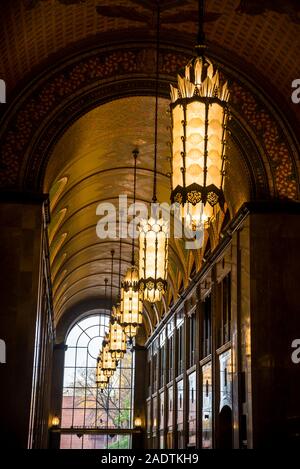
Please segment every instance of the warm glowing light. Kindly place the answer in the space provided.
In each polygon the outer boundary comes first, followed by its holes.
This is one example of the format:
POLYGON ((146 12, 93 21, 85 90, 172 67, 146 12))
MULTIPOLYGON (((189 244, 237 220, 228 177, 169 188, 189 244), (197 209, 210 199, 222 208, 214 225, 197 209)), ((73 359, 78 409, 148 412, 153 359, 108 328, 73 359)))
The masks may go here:
POLYGON ((52 419, 52 426, 55 427, 59 427, 60 423, 60 420, 58 416, 54 416, 52 419))
POLYGON ((113 318, 110 324, 109 341, 109 349, 111 353, 112 358, 116 360, 123 358, 126 351, 126 335, 123 328, 119 323, 117 319, 113 318))
POLYGON ((105 387, 107 387, 109 380, 108 376, 104 375, 102 367, 102 359, 100 355, 97 360, 96 379, 96 385, 101 389, 103 389, 103 386, 106 385, 105 387))
POLYGON ((142 300, 142 295, 139 288, 139 281, 138 272, 135 266, 131 266, 127 271, 127 272, 121 286, 121 303, 120 307, 121 315, 120 324, 122 325, 127 336, 131 339, 136 335, 138 327, 142 322, 142 311, 143 307, 142 300))
POLYGON ((168 247, 168 222, 162 219, 164 218, 156 219, 151 217, 147 220, 141 220, 139 228, 139 267, 140 287, 144 294, 144 299, 152 302, 160 301, 163 293, 165 293, 167 286, 168 247))
POLYGON ((134 421, 135 428, 136 427, 141 427, 142 425, 142 421, 140 417, 136 417, 134 421))
POLYGON ((185 68, 185 76, 178 76, 178 88, 171 86, 172 141, 172 202, 178 202, 182 207, 182 215, 188 227, 195 230, 200 226, 206 225, 224 203, 223 188, 225 169, 225 151, 229 93, 227 83, 221 84, 218 70, 216 70, 211 61, 203 56, 199 56, 189 62, 185 68))
POLYGON ((111 318, 114 320, 116 320, 120 322, 121 314, 120 308, 120 304, 116 304, 118 305, 112 307, 111 318))
POLYGON ((117 361, 113 358, 109 349, 109 337, 107 334, 103 342, 102 352, 101 350, 100 354, 101 368, 103 371, 104 376, 111 377, 114 373, 116 369, 117 365, 117 361))
POLYGON ((108 386, 109 382, 100 382, 97 386, 102 392, 103 390, 108 388, 108 386))

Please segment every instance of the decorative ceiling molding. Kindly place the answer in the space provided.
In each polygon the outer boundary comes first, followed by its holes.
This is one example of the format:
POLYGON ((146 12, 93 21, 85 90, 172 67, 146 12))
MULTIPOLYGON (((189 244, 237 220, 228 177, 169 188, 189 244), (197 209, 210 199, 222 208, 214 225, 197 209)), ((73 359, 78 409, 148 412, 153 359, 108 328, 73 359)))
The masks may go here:
MULTIPOLYGON (((65 62, 48 74, 43 74, 25 94, 17 99, 13 108, 9 112, 1 131, 0 161, 3 169, 0 175, 0 187, 7 189, 34 190, 38 192, 42 190, 46 165, 55 145, 65 132, 79 117, 105 102, 127 96, 154 95, 154 65, 151 60, 151 46, 140 44, 132 44, 114 49, 109 48, 91 51, 65 62)), ((245 120, 252 131, 253 138, 257 141, 257 147, 263 150, 265 162, 268 161, 271 171, 267 168, 266 173, 273 178, 268 187, 274 187, 274 195, 283 198, 297 199, 299 195, 299 169, 297 165, 298 157, 295 139, 278 116, 270 101, 265 101, 259 92, 254 96, 254 87, 243 78, 238 76, 227 65, 225 73, 231 79, 232 103, 236 120, 245 120)), ((159 95, 168 98, 168 83, 174 79, 178 70, 190 58, 187 54, 162 44, 161 50, 159 95)), ((253 155, 248 155, 248 162, 255 174, 259 165, 252 164, 253 155)))
MULTIPOLYGON (((24 84, 24 80, 39 69, 46 69, 50 64, 55 64, 57 56, 64 57, 71 48, 82 51, 82 45, 95 40, 100 42, 104 34, 110 34, 119 40, 125 35, 127 40, 140 31, 144 39, 153 35, 155 0, 117 0, 113 2, 106 0, 65 1, 53 0, 12 0, 5 5, 1 12, 0 26, 0 77, 6 81, 8 100, 13 91, 24 84)), ((206 22, 205 31, 209 46, 224 48, 228 56, 237 55, 241 60, 246 59, 252 67, 256 69, 267 78, 270 77, 274 86, 285 99, 290 101, 291 82, 298 74, 299 24, 299 0, 206 0, 206 22)), ((197 28, 197 0, 161 1, 162 34, 173 34, 175 43, 180 45, 181 35, 186 34, 190 39, 192 48, 197 28)))

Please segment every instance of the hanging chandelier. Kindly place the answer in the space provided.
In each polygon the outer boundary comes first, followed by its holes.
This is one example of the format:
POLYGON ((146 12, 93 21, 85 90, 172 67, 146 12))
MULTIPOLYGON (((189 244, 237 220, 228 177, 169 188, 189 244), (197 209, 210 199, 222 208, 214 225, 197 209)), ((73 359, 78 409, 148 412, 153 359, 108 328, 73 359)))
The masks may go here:
POLYGON ((142 296, 139 285, 139 278, 137 269, 133 264, 128 270, 122 283, 121 294, 121 303, 120 307, 121 311, 121 324, 123 327, 126 335, 131 339, 136 336, 137 331, 138 327, 142 324, 142 308, 143 310, 142 296))
POLYGON ((100 355, 101 366, 104 376, 110 377, 113 376, 117 366, 117 360, 113 358, 111 353, 109 349, 109 337, 107 333, 103 341, 103 343, 102 352, 101 350, 100 355))
MULTIPOLYGON (((144 300, 148 300, 152 303, 160 301, 167 288, 168 243, 168 224, 162 217, 158 218, 155 212, 148 220, 142 219, 139 226, 139 275, 140 279, 139 284, 144 296, 144 300)), ((160 15, 159 6, 158 4, 157 15, 157 31, 156 54, 156 82, 155 105, 155 122, 154 155, 154 173, 153 194, 152 203, 157 204, 157 158, 158 100, 159 63, 159 35, 160 15)))
POLYGON ((126 336, 125 332, 123 328, 118 322, 118 320, 113 320, 110 325, 110 337, 109 348, 113 359, 118 360, 124 357, 124 355, 126 352, 126 336))
MULTIPOLYGON (((99 365, 104 376, 111 377, 116 369, 117 365, 117 361, 112 357, 109 347, 110 340, 109 333, 106 333, 104 337, 102 345, 102 349, 99 355, 99 365)), ((113 263, 114 249, 111 252, 112 259, 111 280, 111 295, 112 297, 112 292, 113 270, 113 263)), ((107 297, 107 284, 108 280, 105 278, 105 304, 107 297)))
MULTIPOLYGON (((112 358, 116 360, 123 358, 126 351, 126 336, 125 332, 123 328, 119 323, 120 315, 120 309, 119 305, 111 307, 112 308, 109 337, 109 347, 111 354, 112 358)), ((120 297, 121 284, 120 286, 121 264, 121 260, 122 246, 121 241, 122 239, 120 235, 120 242, 119 265, 119 295, 120 297)), ((113 271, 113 261, 112 263, 112 273, 113 271)), ((111 298, 112 296, 112 289, 111 291, 111 298)))
POLYGON ((109 381, 109 380, 108 376, 105 376, 101 367, 102 367, 101 359, 99 356, 97 359, 96 379, 96 386, 102 390, 108 387, 109 381))
POLYGON ((139 283, 141 289, 144 293, 144 300, 147 300, 153 303, 161 300, 163 292, 165 293, 167 286, 167 276, 168 254, 168 225, 162 218, 156 219, 151 217, 147 220, 141 220, 139 228, 140 232, 139 239, 139 273, 140 279, 139 283))
MULTIPOLYGON (((108 386, 109 380, 109 376, 105 374, 104 375, 103 364, 103 352, 101 349, 97 358, 96 373, 96 386, 102 390, 104 389, 108 386)), ((108 279, 106 278, 104 279, 105 287, 105 309, 106 307, 107 293, 107 289, 108 279)))
POLYGON ((227 82, 221 83, 219 73, 215 66, 204 54, 205 50, 203 25, 204 15, 204 2, 199 1, 199 27, 197 51, 197 57, 193 59, 187 64, 183 75, 178 74, 178 88, 171 86, 172 146, 172 186, 171 201, 179 203, 182 209, 182 215, 186 226, 195 231, 200 227, 207 226, 211 219, 224 204, 223 188, 225 171, 225 153, 227 124, 229 111, 228 106, 229 94, 227 82))
MULTIPOLYGON (((134 230, 132 234, 132 248, 131 265, 127 271, 124 279, 121 284, 121 299, 120 308, 121 314, 120 323, 129 339, 131 340, 136 336, 138 327, 142 322, 142 317, 143 303, 142 294, 139 287, 139 278, 138 271, 135 265, 134 257, 134 230)), ((139 151, 135 150, 132 152, 134 160, 134 205, 136 198, 136 172, 138 152, 139 151)), ((132 224, 133 228, 134 229, 134 224, 132 224)))

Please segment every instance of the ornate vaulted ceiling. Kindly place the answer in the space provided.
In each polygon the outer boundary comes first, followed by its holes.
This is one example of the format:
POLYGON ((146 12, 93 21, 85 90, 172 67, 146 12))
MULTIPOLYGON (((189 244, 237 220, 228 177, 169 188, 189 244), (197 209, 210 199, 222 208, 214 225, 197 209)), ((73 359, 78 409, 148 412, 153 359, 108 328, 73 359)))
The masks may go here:
MULTIPOLYGON (((63 56, 65 48, 72 47, 76 51, 79 43, 86 40, 92 40, 98 33, 111 32, 116 39, 122 30, 142 30, 144 35, 151 34, 154 24, 154 6, 157 2, 150 0, 117 0, 113 2, 105 0, 10 0, 1 11, 0 48, 0 76, 6 79, 10 91, 27 75, 31 73, 41 64, 51 63, 56 54, 63 56)), ((299 70, 300 26, 300 8, 298 0, 207 0, 206 28, 208 40, 214 49, 220 47, 225 55, 232 60, 233 56, 250 66, 251 74, 255 75, 255 68, 269 83, 272 76, 272 85, 278 89, 286 100, 290 100, 292 80, 296 78, 299 70)), ((196 31, 197 0, 161 0, 162 16, 162 28, 166 31, 177 31, 194 35, 196 31)))
MULTIPOLYGON (((37 148, 31 141, 38 132, 28 125, 31 118, 45 122, 51 116, 53 129, 64 127, 62 109, 70 103, 73 123, 57 141, 54 147, 49 157, 43 189, 51 194, 51 222, 49 233, 55 316, 57 321, 67 312, 83 301, 104 298, 104 278, 110 279, 111 267, 110 250, 115 249, 113 293, 115 299, 118 291, 119 240, 100 240, 96 234, 96 225, 100 217, 95 213, 99 202, 110 201, 117 207, 119 194, 125 194, 132 199, 133 161, 131 153, 134 148, 139 148, 137 197, 140 201, 151 202, 153 168, 154 98, 143 96, 123 98, 101 105, 77 119, 78 109, 72 106, 71 98, 78 94, 84 101, 85 83, 80 81, 86 69, 82 56, 82 64, 72 70, 72 90, 59 81, 69 75, 59 74, 53 85, 46 86, 30 98, 25 110, 17 115, 15 127, 19 141, 8 146, 2 156, 5 163, 9 154, 23 170, 18 152, 24 153, 20 136, 32 132, 28 138, 27 153, 37 148), (57 106, 54 115, 51 106, 52 102, 57 106)), ((155 1, 118 0, 113 2, 97 0, 11 0, 2 13, 0 36, 0 77, 6 80, 9 93, 15 93, 39 73, 68 55, 66 66, 73 63, 69 57, 82 54, 82 45, 103 40, 108 49, 111 41, 130 42, 131 37, 155 40, 155 1)), ((290 102, 291 82, 298 74, 299 36, 299 7, 296 1, 240 0, 208 0, 205 26, 211 50, 238 71, 240 66, 254 81, 257 75, 262 80, 261 84, 271 95, 279 93, 283 101, 290 102)), ((261 105, 257 105, 250 94, 235 84, 235 105, 244 127, 253 137, 245 136, 237 119, 231 123, 230 163, 226 180, 225 194, 232 216, 242 204, 253 196, 263 197, 267 194, 296 197, 296 172, 288 160, 288 144, 261 105), (260 183, 260 192, 254 192, 260 183), (271 182, 273 174, 275 190, 271 182)), ((184 39, 186 45, 192 45, 196 30, 196 0, 161 0, 162 14, 162 36, 175 46, 184 39)), ((186 286, 195 260, 196 268, 200 269, 202 252, 187 252, 180 241, 171 241, 169 275, 169 292, 165 302, 176 301, 182 282, 186 286)), ((160 98, 158 182, 160 201, 169 201, 169 133, 168 100, 160 98)), ((149 334, 163 312, 146 304, 145 317, 146 330, 149 334)), ((105 61, 108 68, 116 60, 116 75, 128 74, 121 53, 105 61)), ((124 239, 121 267, 123 274, 130 263, 130 239, 124 239)), ((89 73, 104 86, 108 76, 97 76, 100 72, 91 68, 89 73)), ((44 157, 49 142, 43 142, 40 157, 44 157)), ((132 67, 141 55, 133 54, 132 67)), ((151 54, 149 70, 152 74, 153 58, 151 54)), ((14 132, 7 132, 8 141, 14 132)))
MULTIPOLYGON (((103 105, 85 115, 69 128, 56 146, 48 164, 45 181, 44 192, 50 192, 51 210, 51 222, 49 231, 51 267, 56 321, 66 311, 88 298, 103 299, 105 295, 105 277, 110 281, 107 295, 109 301, 111 278, 111 249, 115 250, 113 285, 113 295, 116 300, 118 293, 119 239, 99 239, 96 233, 96 224, 102 217, 96 214, 97 206, 102 202, 109 202, 115 205, 118 219, 119 195, 127 195, 129 204, 133 202, 133 164, 132 149, 139 149, 137 179, 137 200, 149 204, 152 198, 153 176, 154 110, 155 100, 150 97, 133 97, 120 99, 103 105)), ((169 202, 170 194, 169 130, 168 99, 159 99, 158 143, 158 201, 169 202)), ((170 242, 169 291, 166 302, 173 296, 176 301, 181 279, 186 283, 195 257, 196 269, 200 266, 201 252, 185 250, 182 240, 174 240, 170 242)), ((231 152, 232 164, 228 176, 227 190, 233 205, 233 210, 250 197, 250 189, 238 151, 232 142, 231 152), (243 192, 234 189, 239 185, 243 187, 243 192)), ((123 275, 130 264, 131 254, 131 240, 128 236, 122 243, 121 269, 123 275)), ((156 313, 148 306, 148 314, 155 325, 157 321, 156 313)))
MULTIPOLYGON (((111 278, 111 249, 115 249, 115 256, 113 286, 113 295, 116 300, 118 293, 119 239, 99 239, 96 233, 96 224, 102 217, 96 214, 97 205, 108 201, 116 207, 118 222, 119 210, 119 195, 128 196, 128 204, 133 203, 133 161, 132 150, 139 148, 137 179, 137 200, 148 204, 152 197, 153 171, 154 98, 136 98, 120 99, 95 109, 77 121, 65 134, 56 147, 47 169, 45 191, 50 191, 52 219, 49 232, 51 260, 55 312, 57 320, 63 312, 86 297, 103 298, 105 293, 105 277, 110 281, 107 295, 109 301, 111 278)), ((170 170, 167 126, 169 122, 166 112, 167 100, 160 100, 159 128, 158 197, 160 201, 167 201, 169 197, 170 180, 168 174, 170 170)), ((131 252, 131 240, 128 236, 122 243, 122 274, 130 266, 131 252)), ((172 258, 174 263, 179 262, 174 251, 172 258)))

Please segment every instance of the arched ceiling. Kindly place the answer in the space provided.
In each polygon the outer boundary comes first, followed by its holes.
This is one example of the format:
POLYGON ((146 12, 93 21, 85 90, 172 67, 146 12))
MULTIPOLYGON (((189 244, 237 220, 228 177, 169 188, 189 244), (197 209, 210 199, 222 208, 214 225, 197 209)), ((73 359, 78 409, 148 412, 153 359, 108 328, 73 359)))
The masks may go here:
MULTIPOLYGON (((133 200, 133 160, 132 151, 136 148, 140 149, 137 164, 137 200, 149 203, 152 197, 153 173, 154 105, 154 98, 137 97, 117 100, 99 107, 79 119, 64 135, 57 145, 47 167, 45 183, 45 192, 50 191, 51 213, 51 221, 49 233, 55 312, 57 319, 68 308, 88 297, 103 298, 105 290, 105 278, 109 278, 108 300, 110 295, 111 273, 111 249, 115 250, 113 294, 115 300, 118 293, 119 248, 118 230, 115 239, 99 239, 96 232, 96 224, 102 217, 96 214, 97 205, 108 201, 116 207, 118 220, 119 195, 127 195, 129 205, 133 200)), ((166 111, 169 103, 163 99, 159 101, 158 192, 158 200, 163 201, 169 200, 170 182, 169 174, 170 170, 167 126, 169 123, 166 111)), ((122 275, 130 265, 131 253, 131 238, 123 239, 122 250, 122 275)), ((174 252, 174 263, 177 258, 174 252)))
MULTIPOLYGON (((23 78, 32 73, 40 66, 44 67, 55 60, 55 55, 62 57, 67 48, 73 47, 75 53, 80 49, 79 45, 82 41, 93 40, 98 33, 110 33, 115 41, 122 32, 130 30, 130 34, 139 29, 145 37, 153 31, 155 0, 117 0, 113 2, 105 0, 10 0, 1 11, 0 46, 0 76, 5 79, 9 90, 13 89, 23 78)), ((271 85, 279 91, 285 100, 290 102, 292 80, 298 78, 300 38, 300 5, 294 0, 206 0, 206 28, 208 42, 213 46, 222 50, 224 56, 233 61, 233 56, 242 63, 247 63, 254 77, 256 69, 266 80, 265 87, 271 85)), ((162 29, 167 33, 177 31, 188 36, 192 41, 195 36, 197 0, 161 0, 162 16, 162 29)), ((293 109, 298 112, 296 105, 293 109)))
MULTIPOLYGON (((49 233, 55 316, 57 321, 71 309, 88 301, 104 298, 104 278, 110 279, 111 269, 110 250, 115 249, 113 293, 115 299, 118 291, 119 240, 102 240, 97 237, 96 228, 99 217, 95 211, 100 202, 110 201, 117 206, 119 194, 132 195, 133 171, 132 150, 137 147, 139 151, 137 196, 140 201, 151 202, 153 165, 154 98, 137 96, 109 102, 87 113, 73 124, 56 144, 48 163, 44 186, 44 192, 50 192, 51 204, 51 222, 49 233)), ((6 80, 9 93, 20 88, 38 72, 45 70, 72 50, 80 56, 84 42, 95 43, 106 36, 107 45, 123 38, 128 42, 132 34, 139 33, 144 40, 154 39, 154 1, 119 0, 115 2, 96 0, 11 0, 2 12, 0 34, 0 77, 6 80)), ((244 67, 253 81, 257 76, 264 79, 262 85, 272 97, 274 88, 290 105, 291 81, 298 76, 299 34, 299 9, 293 0, 280 1, 258 0, 208 0, 205 28, 211 49, 236 69, 244 67)), ((225 194, 231 215, 253 194, 254 186, 246 160, 255 161, 255 147, 244 147, 248 157, 242 157, 245 140, 240 130, 233 127, 234 135, 230 142, 230 163, 226 177, 225 194)), ((183 37, 187 44, 192 44, 196 29, 196 0, 162 0, 162 37, 176 45, 183 37)), ((159 139, 158 184, 160 201, 169 201, 170 180, 167 174, 170 170, 168 159, 169 119, 167 114, 168 100, 161 98, 159 102, 159 139)), ((189 274, 187 265, 192 265, 191 253, 185 250, 180 240, 171 243, 170 255, 168 300, 176 300, 181 277, 185 286, 189 274)), ((148 333, 155 324, 160 313, 147 305, 145 318, 148 333)), ((123 241, 122 275, 130 263, 130 239, 123 241)), ((201 253, 196 253, 198 269, 201 264, 201 253)))
MULTIPOLYGON (((139 151, 137 163, 137 201, 149 204, 152 198, 153 179, 154 113, 155 99, 151 97, 131 97, 116 100, 98 107, 78 119, 65 133, 56 146, 50 158, 46 171, 44 191, 50 193, 51 221, 49 231, 51 271, 53 284, 53 296, 56 322, 67 311, 86 300, 103 300, 105 296, 105 278, 109 279, 106 299, 110 300, 111 270, 111 250, 115 249, 113 276, 113 299, 117 300, 118 292, 119 252, 118 220, 119 210, 119 196, 127 195, 129 205, 133 200, 133 161, 132 152, 136 147, 139 151), (96 213, 98 204, 109 201, 116 208, 117 222, 116 239, 101 239, 97 236, 96 227, 102 216, 96 213)), ((158 137, 158 201, 169 202, 170 194, 170 164, 169 160, 170 118, 167 112, 169 101, 160 97, 159 102, 158 137)), ((230 196, 231 204, 230 209, 233 214, 244 201, 250 199, 251 190, 239 151, 232 140, 230 150, 231 162, 228 172, 225 190, 230 196)), ((184 247, 182 240, 170 240, 169 263, 169 300, 174 293, 176 301, 179 274, 187 281, 189 273, 187 268, 190 255, 198 256, 199 252, 188 251, 184 247)), ((131 256, 131 239, 128 237, 122 241, 121 273, 123 276, 130 264, 131 256)), ((155 325, 157 321, 157 313, 148 304, 147 315, 155 325)))

